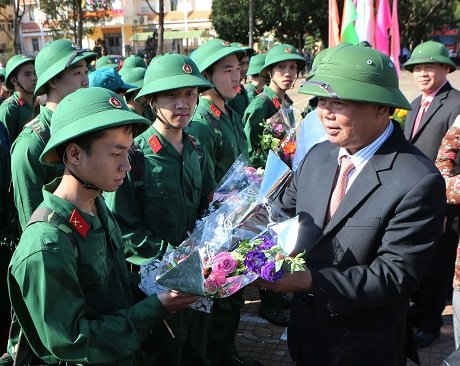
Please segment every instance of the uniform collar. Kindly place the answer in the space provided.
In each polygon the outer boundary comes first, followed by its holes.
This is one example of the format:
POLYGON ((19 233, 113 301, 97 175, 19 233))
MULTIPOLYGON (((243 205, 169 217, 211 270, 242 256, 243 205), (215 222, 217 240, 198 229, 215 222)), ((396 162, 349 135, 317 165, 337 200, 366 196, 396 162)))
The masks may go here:
MULTIPOLYGON (((274 106, 277 110, 280 109, 281 105, 281 100, 275 91, 273 91, 267 84, 263 89, 263 93, 269 97, 271 99, 274 106)), ((289 106, 293 104, 292 100, 289 97, 287 93, 285 93, 284 103, 288 105, 289 106)))
POLYGON ((46 124, 49 128, 51 122, 51 118, 53 114, 53 111, 50 109, 44 106, 40 106, 40 120, 46 124))
POLYGON ((183 152, 182 156, 178 152, 170 142, 157 130, 151 124, 145 132, 141 135, 145 140, 149 146, 148 147, 152 153, 160 155, 165 155, 174 156, 180 158, 186 153, 186 151, 189 147, 189 141, 186 137, 186 134, 183 130, 183 152))
MULTIPOLYGON (((102 227, 102 224, 98 216, 93 216, 80 210, 72 203, 64 199, 53 194, 54 191, 60 183, 61 178, 57 178, 44 186, 42 190, 43 196, 43 201, 42 205, 53 210, 54 211, 68 222, 69 227, 73 228, 78 232, 77 228, 74 227, 70 221, 72 214, 76 211, 81 218, 89 226, 89 230, 96 230, 102 227)), ((99 195, 96 199, 96 206, 98 211, 98 215, 101 216, 106 215, 106 208, 102 198, 99 195)))

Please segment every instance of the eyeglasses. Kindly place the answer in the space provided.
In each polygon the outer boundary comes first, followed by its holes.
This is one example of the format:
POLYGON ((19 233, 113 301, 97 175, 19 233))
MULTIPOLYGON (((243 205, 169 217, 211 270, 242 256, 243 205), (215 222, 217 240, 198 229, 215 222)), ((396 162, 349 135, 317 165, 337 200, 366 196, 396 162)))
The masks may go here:
POLYGON ((74 50, 71 55, 67 62, 66 61, 65 67, 66 69, 71 66, 73 62, 76 58, 77 57, 82 54, 91 51, 88 49, 74 49, 74 50))

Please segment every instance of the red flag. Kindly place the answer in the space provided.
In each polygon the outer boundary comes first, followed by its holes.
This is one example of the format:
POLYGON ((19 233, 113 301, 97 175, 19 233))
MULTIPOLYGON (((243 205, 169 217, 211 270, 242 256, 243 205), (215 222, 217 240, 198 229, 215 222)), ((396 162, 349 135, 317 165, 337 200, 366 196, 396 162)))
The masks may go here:
POLYGON ((334 47, 340 43, 339 24, 339 16, 337 4, 336 0, 329 0, 329 32, 328 47, 334 47))
POLYGON ((379 0, 378 8, 377 13, 375 37, 375 48, 384 54, 389 55, 389 36, 388 31, 391 25, 391 16, 390 9, 389 0, 379 0))
POLYGON ((400 71, 399 57, 400 53, 400 35, 399 31, 398 8, 398 0, 393 0, 392 9, 392 18, 390 31, 391 39, 390 56, 395 66, 399 77, 400 71))

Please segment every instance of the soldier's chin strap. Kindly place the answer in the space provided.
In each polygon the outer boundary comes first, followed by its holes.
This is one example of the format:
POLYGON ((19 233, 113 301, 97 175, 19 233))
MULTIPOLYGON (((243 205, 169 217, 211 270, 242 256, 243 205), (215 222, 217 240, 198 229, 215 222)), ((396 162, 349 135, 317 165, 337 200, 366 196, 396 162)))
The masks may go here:
POLYGON ((93 190, 100 192, 102 192, 102 189, 91 183, 87 182, 86 182, 76 175, 72 170, 67 167, 68 172, 86 189, 93 190))

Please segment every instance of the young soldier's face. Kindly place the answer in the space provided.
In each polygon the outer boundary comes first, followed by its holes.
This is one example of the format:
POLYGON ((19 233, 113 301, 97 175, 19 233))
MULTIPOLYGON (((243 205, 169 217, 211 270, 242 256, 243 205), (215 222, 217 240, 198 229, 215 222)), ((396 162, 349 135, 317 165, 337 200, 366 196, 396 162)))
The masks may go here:
POLYGON ((76 168, 77 174, 87 181, 108 192, 114 191, 121 186, 128 171, 131 169, 128 152, 133 142, 132 129, 126 126, 109 129, 104 132, 103 136, 97 139, 93 142, 89 151, 87 152, 82 149, 78 152, 79 155, 78 164, 76 168))
POLYGON ((211 81, 222 96, 226 99, 233 99, 237 95, 240 88, 240 66, 239 61, 236 55, 230 55, 218 61, 213 67, 211 81))
POLYGON ((11 80, 12 84, 14 85, 16 90, 30 94, 33 94, 36 85, 37 79, 34 66, 31 62, 21 66, 17 72, 15 77, 12 77, 11 80))
POLYGON ((317 111, 327 135, 328 140, 333 143, 348 150, 348 152, 352 154, 371 143, 374 140, 384 131, 388 123, 389 113, 388 108, 366 103, 362 103, 329 98, 319 98, 317 111))
POLYGON ((87 63, 84 59, 75 65, 68 69, 64 71, 57 77, 50 81, 50 85, 60 97, 60 99, 75 91, 79 89, 88 87, 88 70, 87 63))
POLYGON ((191 88, 184 88, 171 90, 157 95, 153 101, 153 106, 155 107, 157 115, 176 128, 185 128, 189 123, 193 115, 198 99, 198 89, 195 87, 191 88))
POLYGON ((294 61, 285 61, 278 63, 272 68, 271 75, 271 80, 274 81, 277 86, 283 90, 287 90, 291 88, 297 76, 298 68, 298 64, 294 61))
POLYGON ((246 55, 242 57, 240 61, 240 78, 242 82, 247 76, 247 72, 249 67, 249 56, 246 55))
POLYGON ((419 90, 426 94, 430 94, 436 91, 447 79, 447 75, 449 72, 449 66, 441 64, 433 63, 427 64, 420 64, 413 67, 412 73, 415 83, 419 90))

